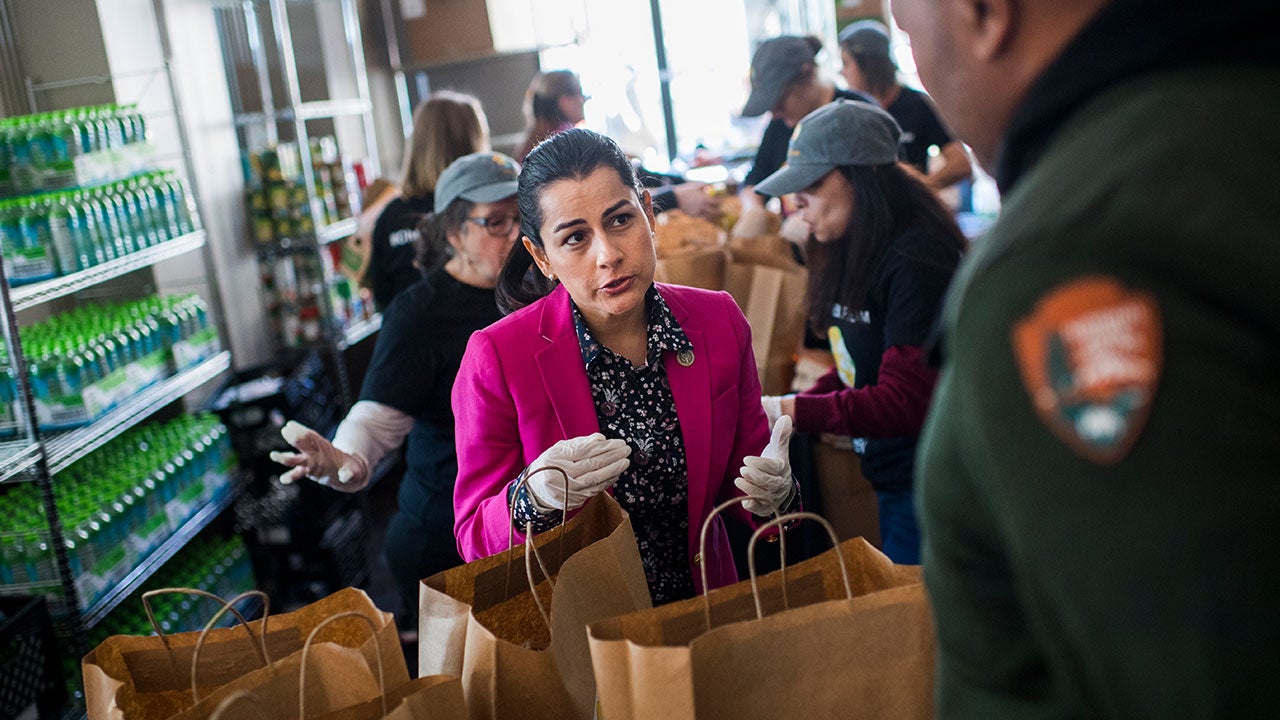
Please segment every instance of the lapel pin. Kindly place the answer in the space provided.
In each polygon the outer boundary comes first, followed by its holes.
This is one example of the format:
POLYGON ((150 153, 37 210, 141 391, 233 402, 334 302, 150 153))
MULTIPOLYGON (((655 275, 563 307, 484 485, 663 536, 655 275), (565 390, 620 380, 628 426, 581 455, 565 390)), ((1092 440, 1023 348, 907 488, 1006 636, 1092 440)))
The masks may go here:
POLYGON ((684 367, 687 367, 693 364, 695 357, 692 350, 682 350, 677 355, 677 359, 680 365, 684 367))

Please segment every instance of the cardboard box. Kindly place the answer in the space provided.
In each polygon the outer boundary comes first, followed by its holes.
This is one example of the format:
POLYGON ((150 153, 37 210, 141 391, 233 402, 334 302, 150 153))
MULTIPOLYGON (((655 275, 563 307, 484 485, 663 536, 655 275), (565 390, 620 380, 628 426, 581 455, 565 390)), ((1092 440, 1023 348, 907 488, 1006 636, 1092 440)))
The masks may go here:
POLYGON ((821 497, 821 513, 833 526, 841 541, 860 536, 879 548, 881 544, 880 531, 878 521, 878 502, 873 488, 861 473, 860 459, 851 448, 839 448, 825 442, 814 442, 814 457, 821 497))

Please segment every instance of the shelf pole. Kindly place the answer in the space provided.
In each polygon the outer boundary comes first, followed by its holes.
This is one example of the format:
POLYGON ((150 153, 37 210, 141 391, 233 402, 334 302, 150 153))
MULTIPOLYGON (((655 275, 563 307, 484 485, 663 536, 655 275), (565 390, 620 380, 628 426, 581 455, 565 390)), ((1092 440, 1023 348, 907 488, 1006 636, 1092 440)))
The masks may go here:
MULTIPOLYGON (((286 100, 293 113, 298 152, 310 210, 317 234, 323 225, 319 203, 315 195, 314 170, 312 164, 311 152, 304 114, 300 112, 301 102, 301 92, 287 9, 286 0, 271 0, 270 4, 277 45, 285 78, 286 100)), ((339 346, 340 340, 329 285, 329 278, 324 273, 324 264, 321 260, 321 294, 319 301, 324 319, 322 330, 323 342, 331 360, 344 410, 353 404, 354 399, 344 359, 339 346)), ((316 253, 328 252, 326 245, 317 241, 316 253)))
POLYGON ((54 558, 64 603, 64 610, 71 628, 73 651, 77 657, 89 652, 87 631, 80 610, 79 597, 71 571, 44 446, 36 431, 34 398, 31 389, 27 365, 20 340, 16 316, 10 300, 9 285, 2 263, 0 265, 0 304, 4 312, 3 335, 8 347, 11 366, 21 403, 20 432, 39 444, 39 450, 34 469, 36 485, 39 489, 49 533, 48 538, 54 558))
POLYGON ((376 133, 372 123, 371 100, 367 77, 360 22, 353 0, 341 0, 345 33, 349 55, 352 61, 355 75, 358 97, 364 103, 365 109, 361 116, 361 123, 364 130, 366 149, 365 166, 367 171, 366 179, 371 181, 380 174, 380 164, 376 139, 376 133))

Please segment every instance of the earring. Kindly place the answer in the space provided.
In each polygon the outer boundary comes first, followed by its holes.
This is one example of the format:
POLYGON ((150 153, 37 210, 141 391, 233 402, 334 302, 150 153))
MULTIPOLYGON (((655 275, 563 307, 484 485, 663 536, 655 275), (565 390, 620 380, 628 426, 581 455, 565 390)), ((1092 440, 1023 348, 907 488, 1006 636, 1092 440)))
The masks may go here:
POLYGON ((547 273, 546 276, 547 279, 552 282, 556 282, 556 277, 554 273, 547 273))

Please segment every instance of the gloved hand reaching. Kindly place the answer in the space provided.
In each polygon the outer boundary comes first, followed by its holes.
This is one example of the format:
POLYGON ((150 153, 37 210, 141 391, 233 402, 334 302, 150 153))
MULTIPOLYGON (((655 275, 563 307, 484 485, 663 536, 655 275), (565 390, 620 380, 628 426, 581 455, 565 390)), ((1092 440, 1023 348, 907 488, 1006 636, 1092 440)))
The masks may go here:
POLYGON ((771 437, 760 456, 748 456, 743 459, 744 464, 740 471, 740 476, 734 483, 749 499, 743 502, 743 507, 756 515, 765 516, 782 509, 791 498, 794 485, 789 459, 789 442, 792 435, 792 422, 790 416, 782 415, 773 423, 771 437))
POLYGON ((287 484, 308 477, 323 485, 345 492, 356 492, 364 488, 369 478, 367 465, 362 458, 341 451, 317 432, 295 421, 288 421, 281 430, 282 436, 298 453, 272 452, 269 457, 273 461, 293 468, 280 476, 280 482, 287 484))
POLYGON ((565 477, 556 472, 539 472, 528 477, 526 488, 535 508, 542 512, 577 509, 592 497, 610 487, 629 466, 630 447, 622 439, 607 439, 600 432, 589 435, 559 441, 541 454, 530 466, 530 471, 547 466, 561 468, 568 477, 567 490, 565 477))

